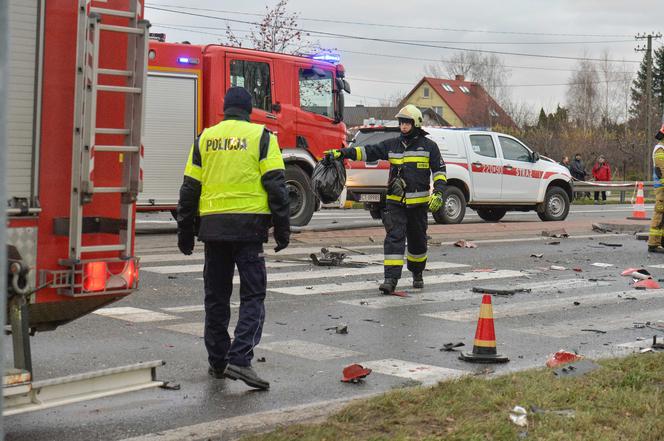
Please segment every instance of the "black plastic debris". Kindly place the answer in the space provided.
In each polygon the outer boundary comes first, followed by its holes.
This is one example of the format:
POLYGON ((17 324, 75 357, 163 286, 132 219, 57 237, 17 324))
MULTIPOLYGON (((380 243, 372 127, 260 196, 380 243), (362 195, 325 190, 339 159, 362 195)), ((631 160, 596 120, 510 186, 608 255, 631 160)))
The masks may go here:
POLYGON ((559 377, 574 377, 584 375, 595 370, 599 368, 599 365, 588 359, 584 359, 573 363, 568 364, 563 367, 553 370, 554 374, 559 377))
POLYGON ((569 234, 564 230, 566 229, 559 229, 555 230, 548 230, 542 231, 542 236, 546 237, 557 238, 568 238, 569 234))
POLYGON ((532 290, 528 288, 514 288, 510 289, 502 288, 480 287, 473 287, 471 292, 486 294, 509 296, 522 292, 523 293, 528 293, 532 290))
POLYGON ((466 346, 463 342, 459 342, 455 343, 449 342, 451 343, 445 343, 441 349, 440 347, 440 351, 450 352, 454 352, 455 348, 466 346))
POLYGON ((621 247, 624 245, 620 244, 614 243, 598 242, 599 245, 601 245, 609 247, 621 247))

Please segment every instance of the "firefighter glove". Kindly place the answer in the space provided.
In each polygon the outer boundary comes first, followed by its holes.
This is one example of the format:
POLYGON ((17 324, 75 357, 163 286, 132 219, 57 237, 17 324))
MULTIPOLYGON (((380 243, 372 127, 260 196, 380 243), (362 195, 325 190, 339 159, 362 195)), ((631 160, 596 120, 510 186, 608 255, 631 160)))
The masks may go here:
POLYGON ((406 182, 400 177, 396 177, 390 182, 389 187, 389 194, 401 197, 405 195, 406 186, 406 182))
POLYGON ((178 247, 181 252, 185 255, 191 255, 194 248, 194 244, 195 238, 193 231, 187 231, 178 229, 178 247))
POLYGON ((343 158, 343 154, 340 150, 336 149, 331 150, 325 151, 325 159, 329 161, 338 160, 342 160, 343 158))
POLYGON ((443 207, 444 203, 443 199, 443 195, 439 192, 434 192, 430 199, 429 203, 429 207, 430 211, 435 213, 443 207))
POLYGON ((275 241, 277 245, 274 249, 275 252, 280 252, 278 251, 285 249, 289 245, 290 237, 290 229, 279 229, 275 228, 273 233, 275 241))

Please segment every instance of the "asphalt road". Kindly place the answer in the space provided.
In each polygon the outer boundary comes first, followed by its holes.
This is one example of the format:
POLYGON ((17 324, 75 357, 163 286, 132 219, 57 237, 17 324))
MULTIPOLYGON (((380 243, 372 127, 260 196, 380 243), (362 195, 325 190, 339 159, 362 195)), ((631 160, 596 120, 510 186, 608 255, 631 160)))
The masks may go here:
MULTIPOLYGON (((141 290, 126 299, 52 332, 39 334, 32 339, 35 378, 45 378, 157 359, 167 362, 158 372, 159 378, 181 383, 180 391, 155 389, 5 418, 6 440, 45 440, 206 439, 221 420, 295 406, 365 395, 484 371, 487 366, 460 362, 458 354, 439 351, 446 342, 463 342, 471 350, 482 295, 471 292, 472 287, 528 288, 532 291, 507 297, 493 296, 498 351, 511 358, 509 364, 488 366, 496 373, 544 365, 548 355, 562 348, 594 357, 628 354, 664 330, 635 327, 634 323, 664 321, 664 291, 640 291, 630 287, 631 280, 619 276, 624 267, 646 267, 658 278, 664 277, 664 257, 647 255, 644 244, 629 235, 601 235, 589 231, 558 240, 519 232, 519 226, 539 221, 534 215, 518 213, 505 218, 515 228, 497 241, 477 241, 478 248, 468 249, 439 244, 447 239, 436 236, 431 242, 424 290, 411 290, 406 279, 401 280, 408 297, 380 296, 376 287, 382 276, 382 245, 365 240, 345 246, 344 250, 359 267, 315 267, 307 262, 308 255, 323 246, 339 245, 339 238, 321 234, 318 244, 296 243, 278 256, 267 252, 269 289, 263 340, 256 350, 256 357, 266 359, 253 365, 273 385, 268 392, 251 391, 241 382, 211 379, 207 374, 206 356, 202 338, 202 254, 185 258, 177 252, 174 235, 138 236, 136 254, 141 256, 141 290), (356 361, 374 370, 363 384, 340 383, 342 367, 356 361), (334 328, 342 323, 348 326, 348 335, 336 334, 334 328)), ((574 207, 569 219, 580 217, 600 220, 623 218, 631 207, 605 206, 574 207)), ((317 214, 315 222, 351 223, 366 212, 352 210, 317 214)), ((477 222, 477 231, 495 231, 495 224, 477 222)), ((194 252, 203 252, 200 243, 194 252)))

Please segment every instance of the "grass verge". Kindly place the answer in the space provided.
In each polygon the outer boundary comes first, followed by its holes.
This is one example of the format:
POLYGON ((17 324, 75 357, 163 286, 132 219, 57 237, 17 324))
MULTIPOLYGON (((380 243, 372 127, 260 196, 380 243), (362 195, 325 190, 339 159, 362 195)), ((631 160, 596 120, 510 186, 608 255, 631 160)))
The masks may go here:
POLYGON ((439 384, 431 388, 416 388, 395 390, 376 398, 352 404, 320 424, 288 426, 270 433, 242 438, 247 441, 317 440, 509 440, 527 439, 547 441, 576 440, 635 440, 654 441, 664 439, 664 353, 645 353, 622 358, 599 361, 601 368, 583 376, 572 378, 558 378, 547 368, 524 371, 490 379, 468 376, 458 380, 439 384), (530 410, 531 404, 546 410, 574 410, 573 417, 550 412, 534 414, 529 410, 527 427, 516 426, 509 419, 509 412, 516 404, 530 410))

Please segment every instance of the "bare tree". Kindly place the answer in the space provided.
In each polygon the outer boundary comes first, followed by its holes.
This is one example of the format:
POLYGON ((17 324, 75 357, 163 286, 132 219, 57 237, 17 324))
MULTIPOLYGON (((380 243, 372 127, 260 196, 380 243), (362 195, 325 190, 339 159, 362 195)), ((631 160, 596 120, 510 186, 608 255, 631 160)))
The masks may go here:
POLYGON ((572 118, 578 125, 584 129, 593 129, 597 124, 600 117, 600 94, 598 90, 599 75, 595 66, 591 61, 585 60, 579 60, 578 69, 573 73, 568 83, 567 99, 569 111, 572 118))
POLYGON ((380 100, 379 102, 379 106, 384 107, 397 107, 403 100, 407 96, 407 92, 402 90, 398 90, 380 100))
MULTIPOLYGON (((309 34, 299 30, 297 21, 300 13, 288 12, 287 8, 289 0, 279 0, 277 4, 271 9, 267 4, 265 7, 265 15, 259 23, 253 25, 248 37, 249 43, 252 48, 266 51, 286 53, 299 54, 306 48, 316 47, 316 44, 308 40, 309 34)), ((242 47, 242 39, 235 34, 227 23, 225 34, 226 33, 227 44, 234 46, 242 47)))

